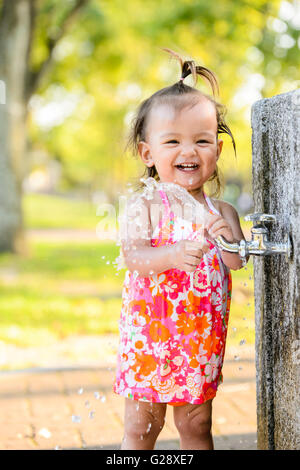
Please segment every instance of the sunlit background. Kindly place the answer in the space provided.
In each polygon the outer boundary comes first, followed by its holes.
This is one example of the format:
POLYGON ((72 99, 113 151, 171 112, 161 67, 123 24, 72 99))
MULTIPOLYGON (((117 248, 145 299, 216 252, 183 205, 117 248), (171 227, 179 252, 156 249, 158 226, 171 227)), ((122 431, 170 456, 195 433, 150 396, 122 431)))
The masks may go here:
MULTIPOLYGON (((219 101, 227 106, 227 122, 236 140, 238 154, 236 159, 229 136, 223 136, 224 145, 219 165, 226 183, 223 199, 233 204, 239 212, 245 236, 250 239, 250 225, 242 220, 245 214, 253 212, 251 154, 251 106, 255 101, 299 88, 300 5, 297 1, 229 0, 163 0, 85 0, 71 20, 66 20, 76 1, 40 0, 35 3, 35 21, 31 29, 32 40, 27 66, 31 73, 40 72, 37 84, 28 94, 26 101, 26 143, 18 169, 22 190, 22 209, 25 236, 23 253, 3 250, 0 256, 0 368, 4 370, 54 364, 97 364, 100 352, 90 346, 97 335, 111 335, 111 347, 106 351, 110 358, 114 356, 124 270, 118 271, 114 263, 120 251, 113 238, 115 219, 111 219, 110 231, 101 231, 101 207, 106 203, 114 205, 117 214, 120 195, 127 191, 134 179, 142 176, 144 169, 140 162, 124 150, 127 132, 133 115, 139 103, 160 88, 173 84, 180 76, 179 65, 160 48, 167 47, 213 70, 218 77, 220 88, 219 101), (75 339, 82 340, 88 338, 90 347, 77 348, 75 339), (54 345, 64 342, 59 354, 54 353, 54 345)), ((228 334, 228 347, 245 348, 254 346, 253 266, 251 258, 248 266, 237 272, 233 272, 233 295, 228 334)), ((210 95, 210 89, 199 77, 197 87, 210 95)), ((3 106, 11 106, 8 95, 3 106)), ((185 83, 193 84, 189 76, 185 83)), ((5 83, 2 69, 0 79, 5 83)))

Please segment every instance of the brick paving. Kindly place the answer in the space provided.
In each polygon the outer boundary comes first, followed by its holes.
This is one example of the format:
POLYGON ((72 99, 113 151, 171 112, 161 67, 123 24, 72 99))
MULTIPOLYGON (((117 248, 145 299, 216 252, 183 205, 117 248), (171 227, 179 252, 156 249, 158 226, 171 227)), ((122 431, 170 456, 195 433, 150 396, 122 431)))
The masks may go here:
MULTIPOLYGON (((0 372, 0 405, 1 409, 0 450, 94 449, 120 449, 123 430, 124 399, 111 392, 114 378, 114 363, 98 367, 85 365, 74 367, 69 366, 41 367, 0 372)), ((215 449, 256 449, 256 410, 254 349, 250 347, 238 351, 227 350, 223 370, 224 380, 213 403, 213 432, 215 449)), ((179 449, 178 434, 173 422, 172 407, 168 407, 165 426, 158 439, 155 449, 179 449)))

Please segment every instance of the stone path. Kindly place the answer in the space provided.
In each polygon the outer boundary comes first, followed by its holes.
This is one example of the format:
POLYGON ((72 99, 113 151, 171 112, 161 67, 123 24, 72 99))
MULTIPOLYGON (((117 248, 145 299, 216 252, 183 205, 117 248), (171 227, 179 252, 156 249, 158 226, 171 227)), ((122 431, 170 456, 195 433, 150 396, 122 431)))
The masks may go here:
MULTIPOLYGON (((114 378, 114 354, 108 354, 99 362, 99 366, 78 363, 72 366, 67 361, 57 364, 58 357, 44 361, 44 366, 0 372, 0 406, 1 410, 0 443, 0 450, 37 449, 41 450, 52 449, 119 449, 123 431, 124 399, 112 393, 112 385, 114 378)), ((223 368, 224 380, 213 403, 213 434, 216 449, 256 449, 256 414, 254 348, 245 346, 226 351, 225 363, 223 368)), ((165 426, 157 441, 156 449, 179 449, 178 434, 173 422, 172 408, 168 407, 165 426)))

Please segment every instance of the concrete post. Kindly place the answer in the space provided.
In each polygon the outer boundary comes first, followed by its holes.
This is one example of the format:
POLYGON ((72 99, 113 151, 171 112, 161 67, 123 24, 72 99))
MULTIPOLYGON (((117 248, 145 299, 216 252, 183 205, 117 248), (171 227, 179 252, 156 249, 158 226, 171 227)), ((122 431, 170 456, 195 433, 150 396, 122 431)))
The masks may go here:
POLYGON ((253 256, 254 272, 256 339, 256 356, 258 449, 299 449, 300 407, 299 391, 300 345, 299 327, 300 307, 300 138, 299 130, 300 108, 300 89, 265 99, 259 100, 252 106, 251 115, 253 163, 252 170, 255 211, 277 215, 277 221, 266 225, 270 228, 270 240, 278 243, 284 242, 285 234, 289 234, 292 245, 292 258, 288 260, 284 255, 274 255, 262 257, 253 256))

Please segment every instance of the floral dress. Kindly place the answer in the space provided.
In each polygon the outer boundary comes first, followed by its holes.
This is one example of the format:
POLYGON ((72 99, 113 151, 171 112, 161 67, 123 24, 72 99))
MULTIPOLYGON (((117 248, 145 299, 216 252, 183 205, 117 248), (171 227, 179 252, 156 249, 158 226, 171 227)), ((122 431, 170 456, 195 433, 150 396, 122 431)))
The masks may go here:
MULTIPOLYGON (((201 404, 215 396, 218 386, 222 381, 222 372, 231 296, 232 279, 230 271, 223 262, 218 247, 206 238, 210 248, 193 273, 172 269, 147 277, 137 277, 127 269, 123 286, 121 314, 119 322, 120 339, 117 360, 116 379, 114 385, 114 392, 128 398, 150 402, 175 404, 201 404)), ((172 211, 166 192, 159 190, 166 213, 152 234, 151 246, 155 247, 175 243, 181 239, 200 240, 197 225, 176 216, 172 211)), ((220 214, 212 204, 209 197, 204 193, 211 214, 220 214)))

